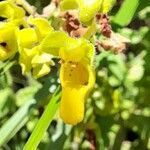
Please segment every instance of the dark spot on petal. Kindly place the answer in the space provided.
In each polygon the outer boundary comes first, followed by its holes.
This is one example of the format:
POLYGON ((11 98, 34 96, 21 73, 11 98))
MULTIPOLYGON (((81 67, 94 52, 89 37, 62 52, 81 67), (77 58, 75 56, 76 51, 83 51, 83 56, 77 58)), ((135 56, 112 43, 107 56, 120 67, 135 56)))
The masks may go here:
POLYGON ((88 82, 85 82, 84 85, 88 85, 88 82))
POLYGON ((17 6, 22 7, 22 5, 20 4, 16 4, 17 6))
POLYGON ((1 46, 6 47, 7 45, 7 43, 5 42, 1 42, 3 43, 0 43, 1 46))
POLYGON ((0 16, 0 21, 5 21, 7 18, 0 16))
POLYGON ((19 27, 20 30, 24 29, 24 26, 21 24, 19 27))
POLYGON ((32 28, 35 28, 35 26, 30 24, 31 29, 32 28))

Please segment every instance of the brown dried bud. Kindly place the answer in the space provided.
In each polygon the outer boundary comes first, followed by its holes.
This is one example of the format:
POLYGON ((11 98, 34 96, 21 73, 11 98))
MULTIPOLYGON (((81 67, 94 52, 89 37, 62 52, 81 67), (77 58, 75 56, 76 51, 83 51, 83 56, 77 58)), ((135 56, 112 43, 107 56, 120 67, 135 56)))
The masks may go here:
POLYGON ((109 19, 107 15, 108 14, 98 14, 97 13, 96 18, 98 22, 99 25, 100 23, 100 31, 104 36, 109 37, 110 37, 111 33, 111 25, 109 23, 109 19))
POLYGON ((117 33, 111 32, 110 38, 107 39, 100 42, 99 43, 101 47, 102 47, 106 50, 111 50, 115 53, 117 53, 124 52, 126 49, 127 43, 130 43, 130 40, 121 35, 117 33))
POLYGON ((65 19, 64 30, 68 32, 68 34, 72 37, 80 37, 84 35, 86 33, 87 29, 88 28, 83 27, 81 23, 80 25, 80 21, 78 19, 78 12, 76 11, 68 11, 66 12, 61 14, 61 18, 62 17, 65 19))

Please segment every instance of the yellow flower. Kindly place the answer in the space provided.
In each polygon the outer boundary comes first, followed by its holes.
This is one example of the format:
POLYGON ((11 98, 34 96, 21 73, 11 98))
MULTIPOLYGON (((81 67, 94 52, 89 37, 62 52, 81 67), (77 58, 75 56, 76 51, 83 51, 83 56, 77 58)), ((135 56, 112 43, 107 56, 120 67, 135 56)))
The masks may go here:
POLYGON ((66 123, 75 125, 76 124, 82 121, 84 116, 84 103, 87 96, 89 92, 92 88, 94 86, 95 80, 94 70, 92 65, 93 61, 94 53, 94 49, 93 45, 88 42, 84 39, 75 39, 68 37, 68 41, 69 39, 68 44, 61 48, 60 47, 59 56, 62 60, 60 71, 60 79, 62 87, 62 96, 60 104, 60 116, 63 120, 66 123))
POLYGON ((0 60, 2 60, 2 61, 7 59, 13 56, 16 52, 18 48, 17 44, 16 33, 15 35, 16 27, 11 25, 12 24, 6 23, 0 23, 0 60))
POLYGON ((45 19, 37 18, 36 19, 30 18, 30 25, 34 25, 33 27, 23 28, 25 29, 20 30, 19 29, 17 33, 18 37, 18 41, 20 57, 19 61, 22 68, 22 73, 25 74, 32 72, 33 76, 36 78, 42 77, 50 72, 50 66, 54 65, 54 63, 52 60, 52 55, 46 53, 42 51, 43 50, 39 48, 40 43, 45 37, 52 29, 51 27, 45 19), (41 30, 43 29, 41 28, 46 29, 47 33, 41 30), (32 24, 31 23, 32 21, 32 24))
POLYGON ((19 61, 22 68, 22 73, 25 74, 29 73, 32 69, 32 73, 35 78, 38 78, 43 76, 49 73, 50 71, 50 66, 54 65, 54 62, 52 60, 52 56, 49 54, 45 53, 41 53, 39 50, 39 46, 34 46, 36 47, 30 48, 32 49, 24 48, 21 50, 20 57, 19 61))
POLYGON ((78 39, 72 38, 63 32, 58 31, 54 31, 51 33, 44 39, 40 45, 40 49, 61 59, 60 78, 61 83, 62 87, 62 95, 60 105, 60 116, 63 120, 66 123, 75 125, 76 124, 82 121, 84 116, 84 103, 88 94, 93 87, 95 82, 95 78, 93 66, 94 52, 94 46, 86 40, 82 38, 78 39))
POLYGON ((11 20, 23 18, 25 15, 25 11, 23 10, 24 9, 14 4, 13 2, 9 1, 3 1, 1 2, 0 3, 0 16, 4 18, 5 19, 9 20, 10 21, 11 20))
POLYGON ((60 116, 63 120, 66 123, 74 125, 82 121, 84 116, 84 107, 85 99, 86 99, 89 92, 94 85, 95 81, 95 77, 93 68, 89 64, 85 65, 80 62, 75 63, 73 62, 64 62, 61 67, 60 72, 60 77, 62 88, 62 94, 60 108, 60 116))

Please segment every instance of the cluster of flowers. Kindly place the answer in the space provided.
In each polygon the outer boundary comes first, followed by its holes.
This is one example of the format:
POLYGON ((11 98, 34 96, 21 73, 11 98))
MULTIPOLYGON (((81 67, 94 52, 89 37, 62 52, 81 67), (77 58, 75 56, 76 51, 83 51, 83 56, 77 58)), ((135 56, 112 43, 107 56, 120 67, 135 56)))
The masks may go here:
MULTIPOLYGON (((51 69, 51 66, 55 65, 53 58, 57 58, 61 62, 60 73, 60 79, 62 87, 62 95, 60 105, 60 116, 65 123, 76 124, 82 121, 84 116, 84 103, 87 96, 90 91, 93 87, 95 82, 95 78, 93 65, 93 61, 95 53, 95 49, 93 45, 89 41, 82 37, 78 38, 73 38, 63 31, 55 31, 48 21, 48 20, 41 17, 30 16, 26 16, 26 13, 24 9, 16 4, 17 0, 6 0, 0 2, 0 61, 5 61, 5 60, 13 58, 17 52, 19 59, 19 63, 22 69, 22 74, 32 73, 34 78, 38 78, 43 76, 49 73, 51 69)), ((60 6, 61 10, 77 9, 79 13, 79 18, 82 23, 86 25, 91 24, 95 21, 95 17, 97 13, 107 13, 115 0, 60 0, 60 6)))
POLYGON ((78 9, 79 11, 79 16, 80 20, 83 24, 90 25, 94 18, 97 13, 107 13, 111 8, 115 2, 117 0, 62 0, 60 4, 61 9, 63 10, 78 9))
POLYGON ((49 54, 41 50, 40 45, 40 44, 46 36, 47 35, 53 30, 49 23, 46 19, 40 18, 34 18, 31 16, 27 18, 25 17, 25 13, 24 9, 18 6, 14 3, 11 1, 4 1, 0 2, 0 16, 2 21, 0 23, 0 60, 5 60, 9 58, 14 56, 17 51, 19 54, 19 62, 22 68, 22 73, 25 74, 31 71, 32 69, 33 76, 36 78, 40 77, 50 72, 50 65, 54 65, 54 63, 52 60, 52 56, 49 54))
POLYGON ((62 96, 60 106, 60 116, 64 121, 66 123, 72 124, 76 124, 82 120, 84 115, 84 101, 90 90, 94 85, 95 79, 93 65, 92 66, 94 55, 94 46, 90 42, 83 38, 77 38, 79 39, 72 38, 62 31, 55 31, 46 19, 38 17, 36 19, 32 16, 26 17, 25 12, 23 8, 18 6, 15 2, 10 0, 0 2, 0 61, 4 61, 13 57, 14 57, 17 52, 19 55, 19 63, 22 69, 22 74, 26 74, 30 72, 36 78, 42 77, 50 72, 50 68, 54 63, 53 58, 57 58, 61 60, 60 77, 62 88, 62 96))

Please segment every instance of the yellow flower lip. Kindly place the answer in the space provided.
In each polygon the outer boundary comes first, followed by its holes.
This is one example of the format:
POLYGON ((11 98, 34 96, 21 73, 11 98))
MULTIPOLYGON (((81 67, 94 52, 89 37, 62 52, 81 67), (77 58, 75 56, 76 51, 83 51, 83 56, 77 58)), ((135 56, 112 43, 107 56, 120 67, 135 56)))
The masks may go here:
POLYGON ((74 125, 82 121, 84 116, 84 104, 87 97, 90 91, 93 87, 95 82, 95 77, 94 70, 92 64, 94 56, 94 47, 90 42, 83 38, 77 39, 69 37, 68 35, 62 32, 54 32, 52 35, 48 36, 48 37, 43 43, 47 44, 46 45, 45 49, 51 48, 50 49, 50 51, 53 52, 53 49, 57 50, 57 54, 60 59, 61 66, 60 71, 60 80, 62 87, 62 93, 60 105, 60 116, 65 123, 74 125), (58 42, 57 40, 52 40, 53 36, 58 38, 58 42), (47 43, 51 41, 53 42, 48 45, 49 44, 47 43), (59 42, 60 46, 58 44, 59 42))
POLYGON ((60 107, 60 116, 63 120, 65 123, 75 125, 83 120, 84 116, 84 103, 87 96, 91 89, 94 85, 95 81, 95 77, 93 69, 89 64, 85 64, 81 61, 82 62, 64 61, 63 59, 60 72, 60 77, 62 88, 62 95, 60 107))

